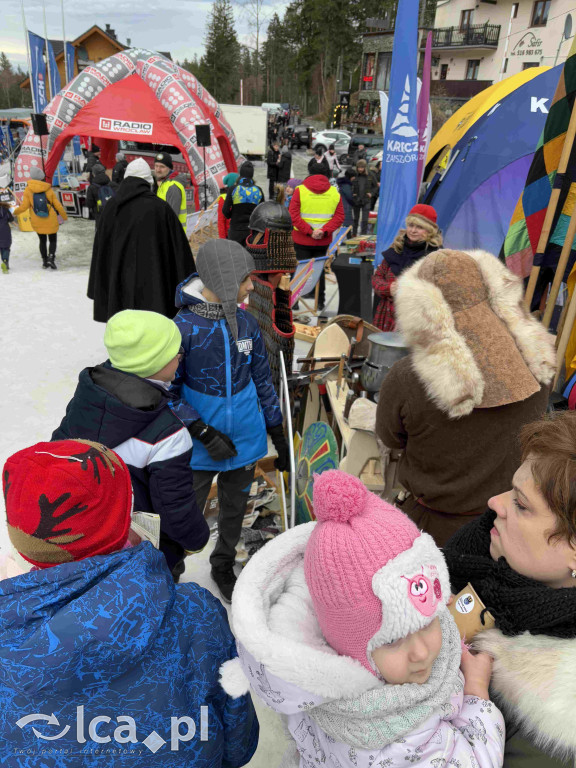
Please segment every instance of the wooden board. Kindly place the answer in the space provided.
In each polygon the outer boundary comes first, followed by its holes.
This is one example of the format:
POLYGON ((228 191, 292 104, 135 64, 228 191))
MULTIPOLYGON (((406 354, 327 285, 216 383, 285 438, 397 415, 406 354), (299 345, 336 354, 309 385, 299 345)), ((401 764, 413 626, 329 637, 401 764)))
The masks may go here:
POLYGON ((315 519, 313 508, 313 490, 314 476, 330 469, 336 469, 338 465, 338 449, 335 437, 328 424, 321 422, 312 423, 302 437, 296 469, 296 524, 305 523, 315 519))

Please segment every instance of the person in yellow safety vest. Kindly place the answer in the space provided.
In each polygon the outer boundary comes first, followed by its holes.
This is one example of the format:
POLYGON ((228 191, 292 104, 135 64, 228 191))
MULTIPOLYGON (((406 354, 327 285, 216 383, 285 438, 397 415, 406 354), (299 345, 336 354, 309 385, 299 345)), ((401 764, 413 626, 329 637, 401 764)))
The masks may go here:
POLYGON ((186 194, 183 186, 180 182, 168 178, 173 169, 173 163, 171 155, 166 152, 161 152, 155 156, 154 172, 158 185, 157 196, 167 202, 176 214, 186 233, 187 214, 186 201, 186 194))
MULTIPOLYGON (((298 261, 324 256, 332 240, 332 235, 344 222, 344 210, 340 194, 323 172, 324 166, 314 162, 309 167, 311 173, 304 182, 295 188, 289 206, 289 210, 294 228, 292 233, 298 261)), ((318 308, 323 310, 325 303, 325 282, 324 271, 322 271, 319 282, 318 308)))

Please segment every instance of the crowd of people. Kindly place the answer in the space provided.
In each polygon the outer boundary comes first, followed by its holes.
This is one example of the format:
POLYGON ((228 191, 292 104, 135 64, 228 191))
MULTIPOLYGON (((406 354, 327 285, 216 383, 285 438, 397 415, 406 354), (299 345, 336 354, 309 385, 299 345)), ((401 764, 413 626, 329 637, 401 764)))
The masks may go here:
MULTIPOLYGON (((171 156, 159 153, 153 171, 144 160, 117 161, 117 178, 105 183, 95 161, 90 168, 94 186, 116 186, 110 198, 93 191, 98 213, 88 291, 97 321, 103 322, 107 360, 81 371, 75 392, 51 438, 11 455, 2 474, 11 556, 0 562, 2 731, 10 765, 26 768, 39 764, 31 729, 18 724, 29 713, 53 713, 49 735, 65 751, 43 758, 47 766, 96 765, 96 746, 118 766, 195 765, 234 767, 249 763, 258 745, 259 727, 250 692, 283 717, 289 738, 282 767, 380 768, 413 765, 428 768, 568 768, 574 761, 572 654, 576 654, 576 417, 570 410, 547 413, 556 364, 554 338, 522 306, 522 282, 489 252, 458 252, 445 247, 433 207, 417 203, 373 275, 377 327, 401 332, 410 353, 391 368, 379 393, 375 426, 384 461, 397 451, 401 493, 392 505, 367 489, 360 479, 334 469, 315 477, 312 522, 283 532, 256 553, 238 577, 233 565, 257 461, 268 453, 268 435, 277 451, 276 469, 289 470, 289 446, 258 320, 243 307, 253 289, 254 258, 246 247, 254 211, 266 200, 249 161, 225 176, 218 204, 218 237, 192 253, 183 229, 183 189, 171 176, 171 156), (194 583, 180 583, 187 562, 209 542, 204 507, 215 478, 219 505, 217 541, 210 555, 211 575, 223 602, 231 605, 232 628, 220 600, 194 583), (160 519, 159 551, 130 532, 132 512, 154 512, 160 519), (469 611, 470 600, 482 603, 480 634, 463 638, 455 615, 469 611), (82 706, 82 726, 62 731, 77 715, 82 706)), ((313 154, 306 179, 291 178, 291 153, 273 139, 267 158, 268 196, 288 211, 297 260, 324 257, 336 230, 347 223, 363 232, 378 191, 378 174, 370 171, 360 146, 354 166, 343 171, 333 150, 313 154)), ((58 212, 49 183, 33 178, 21 206, 35 207, 36 185, 58 212)))

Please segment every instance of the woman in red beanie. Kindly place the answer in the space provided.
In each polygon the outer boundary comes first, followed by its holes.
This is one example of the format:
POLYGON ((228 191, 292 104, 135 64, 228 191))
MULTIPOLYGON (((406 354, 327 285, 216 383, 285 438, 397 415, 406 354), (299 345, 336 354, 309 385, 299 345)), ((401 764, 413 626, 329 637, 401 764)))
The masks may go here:
POLYGON ((372 283, 374 291, 379 300, 375 313, 373 323, 383 331, 394 331, 396 324, 394 312, 393 292, 396 281, 402 272, 428 253, 436 250, 442 246, 442 236, 437 224, 437 215, 433 206, 418 204, 411 209, 406 219, 406 229, 401 229, 389 249, 382 253, 383 259, 373 276, 372 283))

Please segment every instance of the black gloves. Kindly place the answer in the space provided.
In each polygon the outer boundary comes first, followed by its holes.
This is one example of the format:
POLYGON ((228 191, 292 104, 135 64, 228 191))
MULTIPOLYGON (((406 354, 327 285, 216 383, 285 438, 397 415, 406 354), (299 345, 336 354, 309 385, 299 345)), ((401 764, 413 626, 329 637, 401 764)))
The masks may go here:
POLYGON ((237 455, 236 447, 229 437, 198 419, 189 426, 189 431, 192 437, 202 442, 212 459, 216 461, 221 461, 237 455))
POLYGON ((271 428, 268 430, 275 448, 278 454, 278 456, 274 463, 275 468, 282 472, 290 470, 290 457, 289 446, 284 434, 282 425, 280 424, 271 428))

